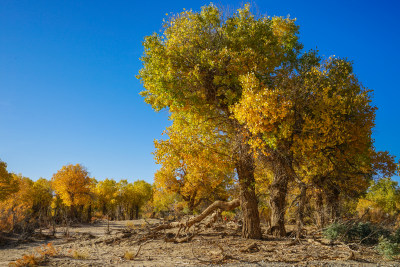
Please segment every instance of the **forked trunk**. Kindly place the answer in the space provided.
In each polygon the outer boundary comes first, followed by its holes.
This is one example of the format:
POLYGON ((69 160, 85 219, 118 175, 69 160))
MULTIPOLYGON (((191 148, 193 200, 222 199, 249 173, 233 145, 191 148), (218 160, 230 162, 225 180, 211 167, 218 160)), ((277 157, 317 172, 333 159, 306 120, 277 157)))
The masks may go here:
POLYGON ((257 198, 255 192, 254 164, 253 156, 249 152, 248 147, 244 152, 243 150, 237 165, 237 171, 239 180, 240 194, 240 204, 242 211, 243 216, 243 220, 242 237, 246 238, 257 239, 261 239, 262 235, 261 232, 257 198))

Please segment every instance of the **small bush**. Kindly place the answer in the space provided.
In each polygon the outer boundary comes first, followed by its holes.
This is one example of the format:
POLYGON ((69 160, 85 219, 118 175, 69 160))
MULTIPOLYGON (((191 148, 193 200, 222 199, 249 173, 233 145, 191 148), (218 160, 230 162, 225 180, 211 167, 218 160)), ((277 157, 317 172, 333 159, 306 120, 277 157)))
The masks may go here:
POLYGON ((394 231, 390 238, 391 242, 400 244, 400 228, 398 228, 398 229, 394 231))
POLYGON ((124 258, 127 260, 133 260, 135 256, 132 252, 130 252, 126 251, 124 255, 124 258))
POLYGON ((338 240, 346 242, 359 242, 363 244, 374 245, 378 243, 380 237, 388 238, 390 235, 390 231, 382 227, 374 225, 369 222, 362 222, 354 224, 334 223, 330 225, 325 229, 323 233, 325 237, 331 240, 338 240))
POLYGON ((369 222, 364 223, 360 222, 360 223, 353 225, 350 230, 347 237, 350 241, 359 241, 363 244, 373 245, 378 243, 381 236, 386 238, 390 236, 390 231, 380 226, 374 225, 369 222))
POLYGON ((386 238, 381 237, 379 240, 379 243, 377 247, 378 252, 386 258, 391 259, 396 256, 400 254, 400 252, 399 243, 392 242, 392 241, 386 238))
POLYGON ((347 230, 347 226, 344 224, 334 222, 336 223, 333 223, 326 228, 324 229, 323 233, 324 237, 330 240, 336 240, 342 236, 343 235, 344 235, 347 230))

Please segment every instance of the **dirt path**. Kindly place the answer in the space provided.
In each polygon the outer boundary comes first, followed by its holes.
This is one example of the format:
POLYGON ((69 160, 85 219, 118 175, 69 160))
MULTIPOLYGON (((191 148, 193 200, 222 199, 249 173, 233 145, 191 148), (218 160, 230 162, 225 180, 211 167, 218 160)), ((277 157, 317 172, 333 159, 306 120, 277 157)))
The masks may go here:
MULTIPOLYGON (((64 228, 57 228, 56 239, 36 240, 26 243, 13 243, 6 247, 0 247, 0 266, 5 266, 27 254, 35 253, 38 246, 52 242, 53 246, 59 251, 57 256, 49 258, 46 263, 49 266, 207 266, 346 266, 400 266, 400 262, 392 261, 386 261, 379 256, 374 249, 358 246, 350 247, 344 244, 328 244, 318 239, 309 237, 296 242, 289 238, 280 240, 267 236, 262 240, 250 240, 242 239, 234 225, 225 224, 210 228, 193 237, 191 242, 179 243, 167 242, 169 237, 173 237, 177 230, 170 230, 165 237, 138 241, 138 237, 144 229, 146 222, 142 220, 126 221, 110 222, 110 233, 106 235, 107 223, 103 222, 93 225, 86 225, 70 228, 70 238, 65 238, 63 234, 64 228)), ((157 223, 157 220, 151 220, 151 224, 157 223)))

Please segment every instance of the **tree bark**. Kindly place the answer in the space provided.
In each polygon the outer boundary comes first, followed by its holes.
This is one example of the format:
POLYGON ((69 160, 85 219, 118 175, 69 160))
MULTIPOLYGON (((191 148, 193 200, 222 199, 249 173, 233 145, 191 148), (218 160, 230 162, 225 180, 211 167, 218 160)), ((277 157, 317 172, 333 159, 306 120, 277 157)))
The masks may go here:
POLYGON ((273 169, 274 177, 273 181, 271 185, 270 197, 271 215, 271 226, 270 230, 271 234, 278 237, 282 237, 286 236, 285 223, 285 214, 286 198, 288 187, 288 183, 290 179, 288 172, 283 159, 281 159, 274 162, 273 169))
POLYGON ((304 227, 304 212, 306 200, 306 192, 307 188, 305 184, 303 183, 301 183, 299 184, 300 188, 300 193, 299 198, 297 212, 296 217, 296 224, 297 228, 296 233, 297 238, 300 238, 301 236, 302 231, 304 227))
POLYGON ((129 209, 129 220, 133 220, 134 218, 134 206, 132 205, 129 209))
POLYGON ((339 216, 339 198, 340 192, 337 188, 333 187, 330 191, 329 189, 326 195, 326 214, 329 221, 331 223, 335 221, 336 221, 339 216))
POLYGON ((239 155, 239 159, 236 166, 238 176, 239 180, 240 194, 240 203, 242 211, 243 219, 242 237, 246 238, 255 239, 261 239, 262 235, 261 231, 257 197, 255 193, 254 162, 253 156, 250 152, 248 145, 243 145, 239 155))
POLYGON ((318 191, 316 193, 316 211, 317 223, 318 227, 322 229, 325 225, 325 219, 323 202, 323 198, 322 191, 321 192, 319 188, 318 191))
POLYGON ((140 210, 139 205, 135 205, 135 219, 138 220, 139 218, 139 212, 140 210))
POLYGON ((92 205, 89 204, 87 211, 87 222, 91 222, 92 214, 92 205))
POLYGON ((102 213, 105 217, 106 214, 108 214, 106 203, 104 202, 102 205, 102 213))

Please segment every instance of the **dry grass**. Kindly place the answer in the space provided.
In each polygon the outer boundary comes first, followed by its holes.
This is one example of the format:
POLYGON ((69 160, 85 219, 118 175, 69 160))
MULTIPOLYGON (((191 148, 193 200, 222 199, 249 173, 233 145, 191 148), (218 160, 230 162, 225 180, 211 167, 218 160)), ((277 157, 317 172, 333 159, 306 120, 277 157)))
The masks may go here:
POLYGON ((126 251, 124 255, 124 259, 129 260, 133 260, 135 258, 135 254, 131 252, 127 251, 126 251))
POLYGON ((48 243, 47 245, 43 245, 35 249, 38 255, 39 253, 39 257, 34 254, 23 255, 22 258, 18 259, 15 261, 10 263, 9 266, 17 267, 28 266, 37 266, 44 263, 49 257, 53 257, 59 254, 58 250, 53 247, 52 243, 48 243))
POLYGON ((37 266, 42 262, 42 258, 40 257, 38 257, 32 254, 28 255, 23 255, 21 259, 17 259, 16 261, 9 263, 9 266, 15 267, 30 266, 37 266))
POLYGON ((90 258, 88 257, 90 256, 86 253, 77 251, 78 250, 73 250, 71 253, 71 257, 75 259, 79 259, 82 260, 90 258))

